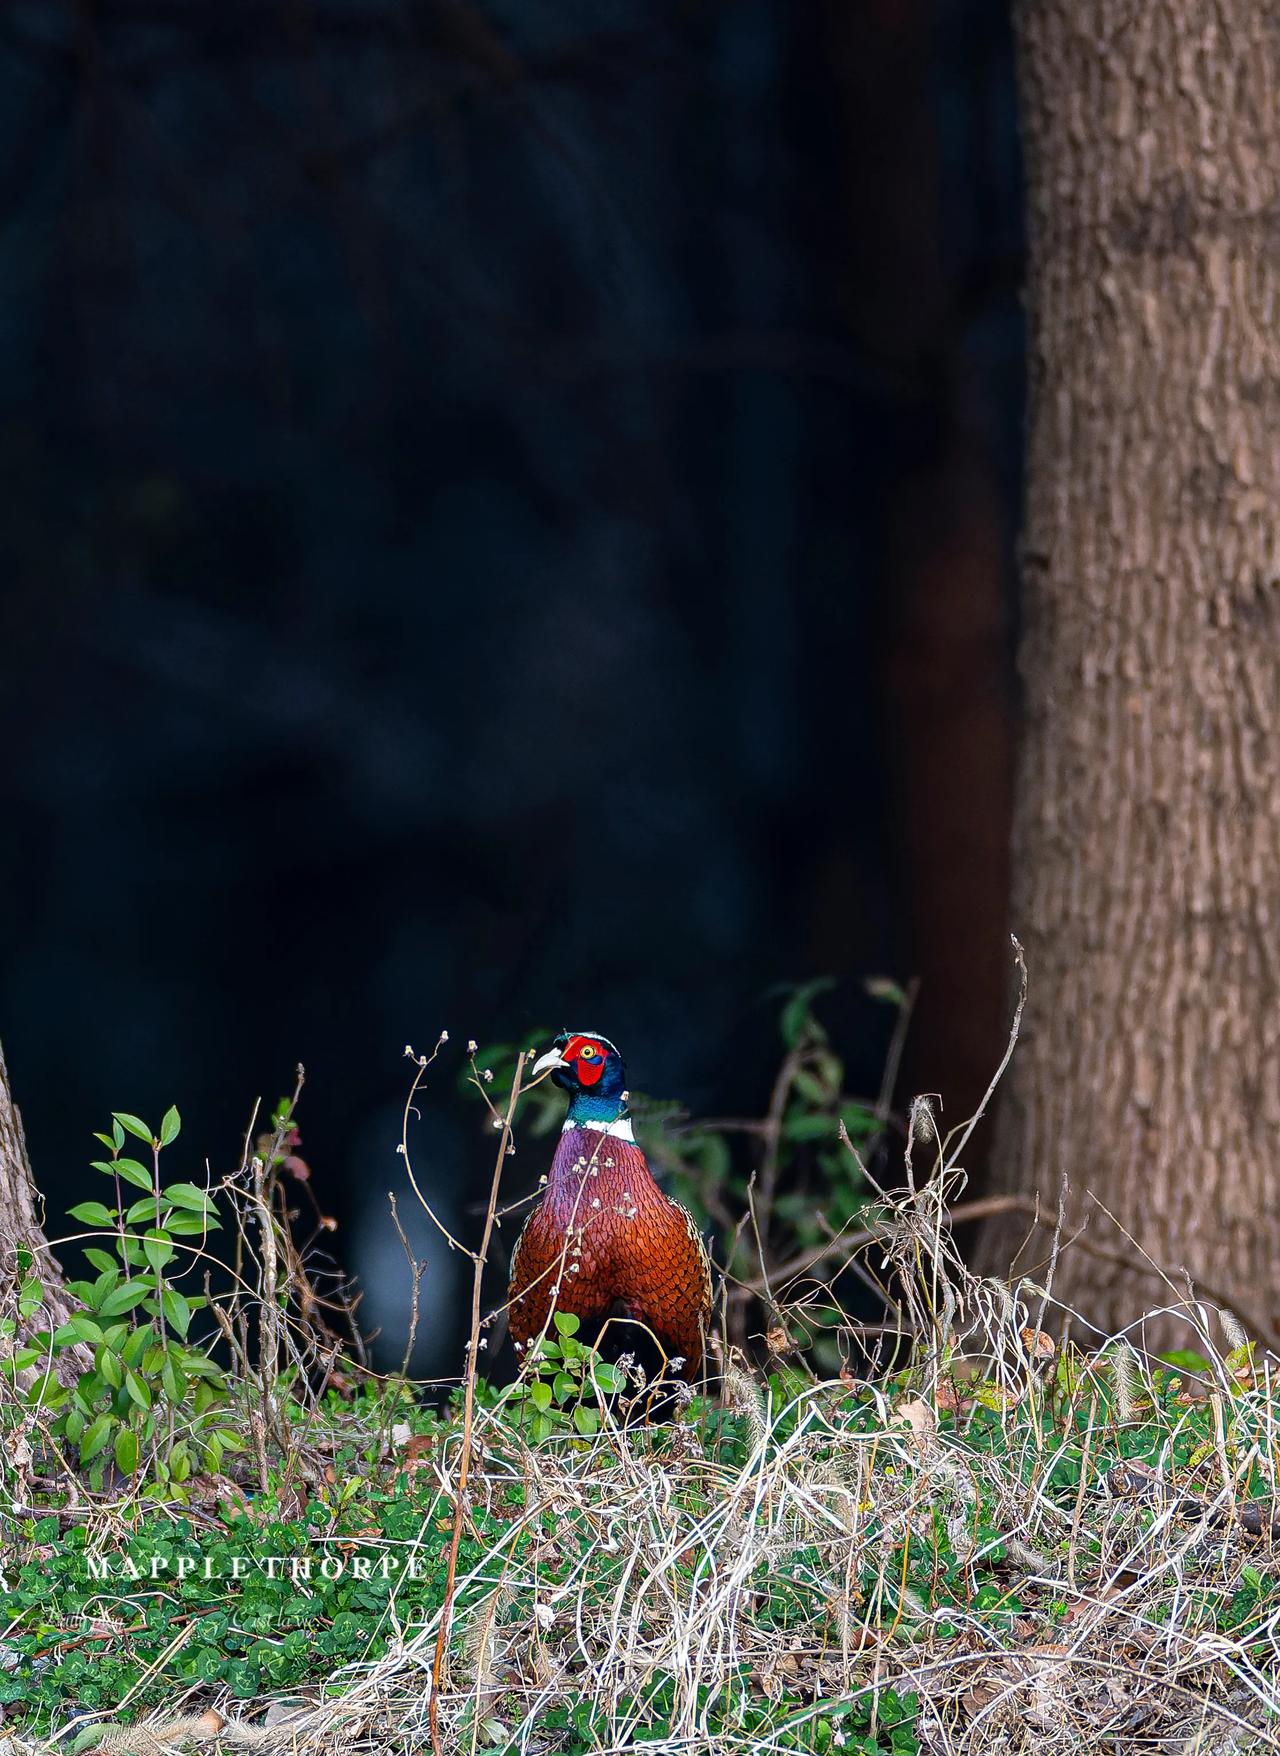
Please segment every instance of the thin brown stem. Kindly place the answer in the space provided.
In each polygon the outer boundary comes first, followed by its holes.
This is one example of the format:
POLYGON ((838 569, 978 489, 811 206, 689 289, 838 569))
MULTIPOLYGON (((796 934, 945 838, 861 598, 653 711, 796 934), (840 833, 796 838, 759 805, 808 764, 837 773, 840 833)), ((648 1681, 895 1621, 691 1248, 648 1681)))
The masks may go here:
POLYGON ((474 1256, 470 1335, 465 1372, 460 1461, 442 1607, 432 1665, 429 1705, 429 1729, 434 1756, 444 1756, 438 1722, 438 1699, 445 1651, 451 1626, 459 1545, 465 1514, 465 1492, 468 1481, 481 1324, 481 1295, 482 1279, 497 1208, 502 1171, 510 1149, 513 1124, 527 1053, 517 1058, 508 1104, 502 1123, 481 1244, 474 1256))
MULTIPOLYGON (((850 1254, 882 1236, 879 1230, 864 1229, 839 1235, 800 1253, 775 1269, 771 1278, 779 1283, 806 1272, 839 1249, 850 1254)), ((1036 1218, 1040 1212, 1038 1206, 1032 1198, 1018 1196, 996 1196, 976 1199, 958 1204, 947 1211, 951 1223, 961 1223, 999 1214, 1020 1212, 1036 1218)), ((743 1298, 769 1294, 769 1284, 762 1275, 754 1279, 739 1281, 730 1291, 730 1297, 743 1298)))

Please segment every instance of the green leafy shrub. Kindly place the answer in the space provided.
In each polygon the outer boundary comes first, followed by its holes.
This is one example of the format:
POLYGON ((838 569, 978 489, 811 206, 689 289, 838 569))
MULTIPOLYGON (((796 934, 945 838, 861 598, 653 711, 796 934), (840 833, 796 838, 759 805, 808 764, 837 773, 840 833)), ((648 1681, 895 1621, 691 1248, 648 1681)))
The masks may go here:
POLYGON ((580 1320, 572 1313, 556 1312, 553 1318, 556 1334, 534 1340, 526 1354, 526 1370, 497 1400, 496 1407, 511 1414, 519 1426, 526 1427, 531 1441, 538 1443, 558 1433, 574 1433, 588 1439, 600 1431, 604 1399, 622 1392, 627 1381, 621 1368, 600 1358, 594 1351, 576 1340, 580 1320))
POLYGON ((84 1256, 97 1275, 69 1282, 67 1290, 80 1306, 56 1330, 29 1329, 44 1304, 44 1291, 26 1254, 18 1297, 18 1318, 0 1321, 0 1335, 14 1336, 21 1321, 26 1339, 2 1365, 10 1381, 24 1384, 22 1402, 41 1411, 50 1437, 69 1447, 97 1491, 111 1466, 123 1477, 136 1478, 143 1493, 164 1494, 181 1487, 196 1467, 217 1472, 226 1453, 243 1447, 228 1419, 230 1388, 222 1370, 188 1338, 193 1317, 206 1301, 181 1290, 180 1252, 197 1256, 207 1234, 220 1224, 211 1196, 190 1182, 161 1183, 160 1156, 179 1137, 179 1111, 170 1107, 155 1134, 139 1117, 122 1112, 114 1114, 110 1133, 95 1134, 110 1155, 92 1166, 114 1184, 114 1205, 89 1200, 71 1209, 72 1216, 110 1246, 86 1245, 84 1256), (60 1380, 59 1364, 70 1349, 91 1348, 93 1364, 68 1385, 60 1380), (129 1135, 146 1145, 150 1164, 124 1152, 129 1135), (129 1201, 130 1188, 146 1192, 129 1201))

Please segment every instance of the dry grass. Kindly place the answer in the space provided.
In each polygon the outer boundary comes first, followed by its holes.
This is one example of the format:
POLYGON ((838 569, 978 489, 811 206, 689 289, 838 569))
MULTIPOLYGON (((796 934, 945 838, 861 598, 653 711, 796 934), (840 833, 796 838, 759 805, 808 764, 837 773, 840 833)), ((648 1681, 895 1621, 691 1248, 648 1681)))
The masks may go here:
MULTIPOLYGON (((531 1445, 508 1404, 471 1378, 462 1415, 431 1422, 413 1471, 424 1514, 411 1547, 437 1560, 456 1538, 457 1573, 428 1610, 394 1625, 382 1651, 275 1705, 194 1693, 131 1727, 77 1727, 40 1746, 0 1732, 0 1756, 93 1747, 145 1756, 176 1749, 418 1753, 434 1738, 452 1755, 648 1752, 654 1756, 841 1749, 946 1756, 1089 1751, 1195 1753, 1280 1750, 1280 1481, 1275 1371, 1214 1311, 1189 1298, 1176 1308, 1201 1365, 1172 1372, 1115 1336, 1084 1350, 1065 1339, 1072 1320, 1044 1285, 976 1280, 957 1255, 946 1216, 963 1176, 920 1112, 913 1112, 905 1187, 888 1192, 864 1251, 892 1292, 906 1344, 902 1368, 876 1382, 812 1382, 793 1369, 762 1378, 735 1354, 723 1359, 720 1403, 693 1401, 668 1427, 623 1427, 612 1409, 590 1439, 568 1430, 531 1445)), ((317 1406, 297 1446, 332 1449, 317 1406)), ((252 1379, 259 1406, 276 1407, 259 1370, 252 1379)))
MULTIPOLYGON (((476 1408, 471 1475, 461 1503, 466 1542, 437 1704, 443 1747, 461 1752, 649 1749, 652 1755, 836 1748, 913 1750, 911 1729, 880 1726, 884 1701, 917 1696, 914 1738, 927 1753, 1277 1749, 1280 1606, 1271 1540, 1243 1529, 1238 1509, 1251 1504, 1268 1532, 1277 1498, 1277 1404, 1270 1366, 1214 1351, 1209 1313, 1185 1312, 1210 1369, 1176 1386, 1118 1339, 1090 1353, 1042 1351, 1061 1314, 1038 1289, 973 1281, 958 1263, 935 1211, 944 1191, 936 1177, 895 1197, 885 1219, 882 1251, 916 1269, 907 1298, 935 1328, 912 1373, 891 1385, 814 1384, 786 1393, 730 1361, 724 1375, 725 1415, 689 1411, 674 1427, 525 1443, 503 1408, 476 1408)), ((396 1637, 378 1660, 340 1675, 341 1692, 267 1726, 241 1707, 215 1735, 188 1717, 102 1737, 99 1748, 149 1753, 164 1748, 411 1751, 422 1748, 440 1609, 396 1637)), ((462 1463, 461 1428, 444 1428, 421 1470, 438 1491, 435 1514, 455 1503, 462 1463)), ((438 1517, 425 1517, 421 1542, 439 1548, 438 1517)))

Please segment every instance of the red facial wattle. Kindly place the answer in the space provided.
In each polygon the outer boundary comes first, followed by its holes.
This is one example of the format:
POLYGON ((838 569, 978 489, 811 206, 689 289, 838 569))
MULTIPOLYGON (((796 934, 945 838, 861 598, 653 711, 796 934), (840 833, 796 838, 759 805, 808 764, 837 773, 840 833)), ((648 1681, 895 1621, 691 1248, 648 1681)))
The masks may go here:
POLYGON ((579 1082, 588 1088, 598 1083, 602 1076, 607 1058, 606 1052, 601 1045, 588 1039, 576 1038, 565 1049, 565 1060, 573 1066, 579 1082))

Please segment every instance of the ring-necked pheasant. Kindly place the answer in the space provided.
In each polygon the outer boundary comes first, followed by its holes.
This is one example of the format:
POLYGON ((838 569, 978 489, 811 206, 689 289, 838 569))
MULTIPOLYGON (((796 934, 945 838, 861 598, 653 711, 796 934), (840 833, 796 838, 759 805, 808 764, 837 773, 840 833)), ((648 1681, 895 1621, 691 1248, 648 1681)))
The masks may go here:
POLYGON ((553 1309, 578 1315, 580 1340, 599 1345, 607 1358, 631 1353, 653 1381, 659 1368, 693 1382, 700 1371, 711 1304, 711 1275, 706 1252, 691 1213, 658 1189, 627 1115, 624 1065, 616 1046, 597 1033, 562 1033, 534 1067, 534 1075, 551 1068, 553 1081, 572 1095, 543 1198, 524 1225, 512 1258, 509 1324, 518 1353, 549 1327, 553 1309))

